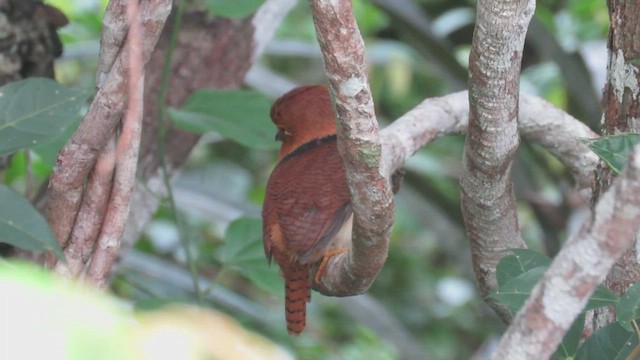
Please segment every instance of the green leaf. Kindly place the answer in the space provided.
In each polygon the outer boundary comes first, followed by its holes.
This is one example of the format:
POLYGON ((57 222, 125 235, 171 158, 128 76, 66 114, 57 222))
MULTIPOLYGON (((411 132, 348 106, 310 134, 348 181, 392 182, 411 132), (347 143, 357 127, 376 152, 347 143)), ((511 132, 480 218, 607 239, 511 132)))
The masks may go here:
POLYGON ((283 282, 278 271, 277 266, 269 266, 265 255, 262 240, 262 227, 261 220, 256 218, 241 218, 231 223, 228 228, 225 236, 226 242, 223 251, 223 262, 230 268, 236 270, 248 278, 258 287, 279 296, 283 296, 283 282))
POLYGON ((630 320, 640 319, 640 282, 636 282, 624 294, 616 306, 616 316, 619 323, 628 331, 634 331, 630 320))
MULTIPOLYGON (((542 277, 548 266, 539 266, 528 270, 521 274, 508 280, 495 291, 488 296, 506 305, 514 315, 523 305, 525 301, 530 295, 535 285, 542 277)), ((615 303, 620 299, 602 286, 598 286, 582 311, 583 312, 615 303)), ((535 261, 527 263, 530 265, 535 261)))
POLYGON ((616 304, 620 300, 619 297, 609 291, 609 290, 602 286, 598 286, 594 292, 590 297, 588 302, 583 310, 583 312, 591 310, 605 306, 616 304))
POLYGON ((72 117, 69 125, 64 132, 52 139, 51 141, 32 147, 32 150, 39 156, 43 163, 52 167, 56 161, 58 153, 71 137, 79 125, 82 116, 79 113, 76 117, 72 117))
POLYGON ((271 102, 266 96, 254 91, 228 90, 202 90, 194 93, 181 109, 168 109, 168 115, 175 125, 185 130, 199 133, 213 131, 249 147, 261 149, 275 149, 280 146, 274 139, 276 130, 269 117, 271 102))
POLYGON ((238 19, 246 17, 256 12, 265 0, 205 0, 205 4, 209 11, 218 16, 238 19))
POLYGON ((508 307, 512 314, 515 314, 521 308, 531 292, 536 283, 540 280, 547 268, 546 266, 541 266, 529 270, 509 280, 488 296, 504 304, 508 307))
POLYGON ((87 93, 83 90, 68 88, 50 79, 35 78, 25 80, 8 84, 0 88, 0 156, 10 154, 19 150, 36 146, 53 140, 64 133, 72 122, 77 119, 79 110, 86 99, 87 93))
POLYGON ((629 332, 616 322, 599 330, 586 340, 577 353, 576 360, 600 360, 604 359, 611 360, 622 360, 627 359, 629 355, 638 345, 638 336, 633 332, 629 332))
POLYGON ((640 133, 625 133, 603 137, 596 139, 580 139, 586 145, 608 165, 615 173, 619 174, 622 170, 627 161, 627 159, 634 146, 640 142, 640 133))
POLYGON ((43 216, 23 197, 9 188, 0 184, 0 241, 29 251, 40 252, 46 250, 53 250, 61 259, 63 255, 52 232, 43 216))
POLYGON ((532 250, 524 249, 512 249, 513 255, 506 256, 501 259, 496 269, 496 275, 499 286, 506 284, 510 280, 532 269, 543 266, 546 267, 551 263, 551 259, 540 253, 532 250))
POLYGON ((585 317, 584 313, 581 313, 575 320, 570 328, 565 335, 555 354, 554 355, 554 359, 570 360, 574 359, 577 352, 582 333, 584 327, 585 317))

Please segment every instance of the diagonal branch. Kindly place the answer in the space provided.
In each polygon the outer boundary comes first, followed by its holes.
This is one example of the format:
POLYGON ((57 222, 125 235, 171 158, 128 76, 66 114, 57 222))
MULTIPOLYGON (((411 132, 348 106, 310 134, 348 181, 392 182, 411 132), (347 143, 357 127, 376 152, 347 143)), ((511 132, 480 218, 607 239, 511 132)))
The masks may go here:
POLYGON ((129 25, 129 30, 127 36, 127 46, 129 50, 128 87, 128 99, 126 113, 122 121, 122 129, 115 152, 115 171, 113 185, 109 202, 100 234, 87 272, 87 276, 91 282, 101 287, 108 285, 108 276, 119 249, 121 239, 128 216, 134 187, 139 153, 142 122, 144 85, 144 74, 141 31, 139 20, 139 9, 137 0, 129 0, 127 6, 127 18, 129 25))
POLYGON ((605 277, 615 262, 633 243, 640 228, 640 147, 636 146, 630 157, 626 168, 596 205, 592 216, 585 221, 579 230, 570 237, 541 280, 534 288, 531 295, 503 337, 492 359, 534 359, 549 358, 553 353, 574 320, 581 311, 597 286, 605 277))
POLYGON ((88 180, 75 225, 64 253, 67 263, 59 262, 55 265, 55 271, 64 276, 76 277, 81 274, 92 253, 103 223, 113 185, 113 174, 115 169, 116 155, 116 140, 115 133, 100 154, 88 180))
POLYGON ((350 0, 309 0, 318 39, 323 54, 325 69, 329 79, 331 91, 335 99, 335 107, 337 118, 338 147, 341 155, 352 197, 354 220, 352 243, 349 253, 335 256, 329 261, 326 275, 322 277, 321 284, 315 284, 319 291, 326 294, 341 296, 357 294, 367 290, 386 261, 390 234, 395 212, 392 191, 381 162, 382 153, 378 133, 378 127, 367 77, 364 55, 364 43, 354 18, 350 0))
MULTIPOLYGON (((508 249, 527 247, 521 237, 516 210, 516 203, 511 180, 511 166, 519 141, 517 129, 517 122, 519 95, 519 74, 527 27, 535 9, 535 2, 530 0, 486 0, 477 2, 477 19, 469 62, 470 87, 469 94, 470 109, 468 130, 463 158, 463 174, 460 181, 462 210, 467 234, 470 243, 473 265, 481 296, 485 296, 497 286, 495 271, 498 261, 507 254, 508 249)), ((497 306, 493 307, 505 320, 509 318, 508 312, 497 306)))
MULTIPOLYGON (((128 45, 118 56, 79 127, 72 137, 59 154, 49 185, 49 196, 46 213, 49 223, 61 247, 65 248, 78 213, 86 179, 100 152, 104 148, 122 117, 128 94, 127 87, 126 70, 130 67, 128 45)), ((171 8, 171 0, 142 1, 140 16, 143 58, 146 63, 156 43, 171 8)), ((124 38, 114 32, 114 38, 124 38)), ((56 261, 48 260, 50 266, 56 261)), ((114 43, 120 42, 116 39, 114 43)))

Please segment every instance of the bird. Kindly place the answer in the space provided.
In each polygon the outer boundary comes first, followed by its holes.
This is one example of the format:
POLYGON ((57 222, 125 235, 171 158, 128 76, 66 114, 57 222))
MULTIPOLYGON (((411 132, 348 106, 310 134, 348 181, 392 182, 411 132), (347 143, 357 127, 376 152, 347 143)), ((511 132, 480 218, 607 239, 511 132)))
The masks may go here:
POLYGON ((306 304, 311 299, 312 272, 315 271, 315 282, 319 281, 331 256, 348 251, 350 244, 353 219, 351 196, 337 146, 336 121, 329 92, 324 85, 306 85, 291 90, 276 100, 272 106, 270 116, 277 128, 276 140, 282 141, 277 163, 268 179, 262 212, 264 250, 269 263, 274 259, 279 266, 285 281, 285 317, 289 334, 298 335, 304 330, 306 323, 306 304))

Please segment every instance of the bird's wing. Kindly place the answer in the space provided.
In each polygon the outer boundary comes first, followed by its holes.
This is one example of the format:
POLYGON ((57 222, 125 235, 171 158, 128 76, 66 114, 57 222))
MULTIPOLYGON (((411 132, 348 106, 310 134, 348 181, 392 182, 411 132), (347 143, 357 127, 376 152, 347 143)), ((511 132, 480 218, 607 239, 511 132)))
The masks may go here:
POLYGON ((265 249, 269 257, 272 246, 280 246, 279 241, 289 253, 296 256, 301 263, 311 263, 321 259, 324 248, 336 234, 351 214, 350 195, 335 141, 320 144, 281 161, 274 170, 268 182, 263 213, 265 220, 265 249))

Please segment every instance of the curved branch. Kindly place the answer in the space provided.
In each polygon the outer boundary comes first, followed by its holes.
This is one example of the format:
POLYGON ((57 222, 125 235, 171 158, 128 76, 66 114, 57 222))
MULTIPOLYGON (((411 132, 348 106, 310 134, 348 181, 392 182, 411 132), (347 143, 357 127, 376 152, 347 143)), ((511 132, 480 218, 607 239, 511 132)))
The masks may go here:
POLYGON ((549 358, 553 353, 574 320, 583 308, 598 284, 602 282, 615 262, 633 243, 640 228, 640 147, 636 146, 625 169, 596 205, 593 215, 584 222, 580 229, 569 238, 541 280, 534 288, 531 295, 503 337, 492 359, 534 359, 549 358))
POLYGON ((390 183, 384 174, 378 130, 371 94, 367 78, 364 54, 364 43, 354 18, 350 0, 309 0, 318 39, 323 54, 325 69, 329 79, 331 91, 335 99, 335 108, 337 115, 338 148, 340 152, 352 197, 352 205, 354 213, 354 222, 351 248, 349 253, 333 256, 328 263, 327 272, 316 286, 320 292, 328 295, 345 296, 361 293, 367 290, 386 261, 390 234, 394 218, 395 210, 390 183))
MULTIPOLYGON (((599 136, 583 123, 555 106, 538 97, 522 93, 520 96, 518 129, 521 135, 547 149, 571 171, 580 189, 590 189, 593 181, 593 173, 599 162, 598 157, 581 142, 579 138, 595 138, 599 136)), ((465 133, 467 129, 469 110, 468 95, 465 91, 441 97, 427 99, 381 131, 380 138, 383 145, 383 161, 387 170, 385 175, 389 176, 403 165, 406 160, 422 147, 445 135, 465 133)))
MULTIPOLYGON (((468 132, 463 158, 463 173, 460 181, 463 218, 471 248, 472 260, 480 293, 484 297, 497 286, 495 268, 500 259, 506 255, 509 249, 527 247, 521 237, 516 210, 516 203, 511 180, 511 164, 519 143, 517 128, 519 75, 526 30, 535 9, 535 2, 528 0, 486 0, 477 2, 477 17, 469 63, 470 85, 469 96, 470 108, 468 132)), ((504 308, 496 305, 494 308, 503 319, 507 320, 510 316, 504 308)))
MULTIPOLYGON (((61 247, 65 248, 78 212, 85 182, 99 154, 109 140, 124 111, 128 93, 127 89, 126 70, 129 66, 129 47, 127 46, 118 56, 79 127, 58 155, 56 164, 49 183, 49 195, 47 207, 47 219, 61 247)), ((171 0, 142 2, 141 17, 142 48, 144 63, 148 60, 155 45, 171 8, 171 0)), ((50 266, 55 260, 47 259, 50 266)), ((121 38, 118 34, 113 33, 114 37, 121 38)), ((126 30, 122 27, 116 27, 120 30, 126 30)), ((113 43, 118 43, 117 38, 113 43)))
MULTIPOLYGON (((331 257, 325 274, 316 286, 320 292, 328 295, 343 296, 358 294, 368 289, 386 260, 390 229, 393 221, 394 209, 388 178, 395 167, 383 161, 377 124, 364 68, 364 46, 353 17, 350 1, 316 1, 310 0, 318 38, 323 54, 326 70, 334 97, 338 124, 339 147, 351 191, 355 219, 350 252, 331 257)), ((478 78, 474 88, 485 93, 470 96, 479 107, 470 117, 472 130, 466 153, 466 173, 461 182, 468 233, 474 250, 476 272, 483 295, 495 287, 495 266, 507 249, 525 246, 520 236, 510 178, 500 174, 508 174, 518 142, 516 115, 518 110, 517 84, 526 26, 533 13, 533 2, 526 2, 514 8, 505 7, 502 11, 516 13, 519 22, 515 24, 508 23, 509 16, 502 18, 503 26, 515 26, 521 29, 515 40, 510 37, 498 38, 503 62, 483 65, 489 58, 478 55, 486 49, 476 49, 472 56, 473 70, 478 78), (503 81, 495 81, 487 74, 480 73, 481 68, 492 69, 503 76, 503 81), (505 88, 516 89, 516 96, 509 95, 505 88), (500 209, 497 214, 489 209, 500 209), (513 61, 513 53, 519 54, 513 61), (490 128, 490 132, 480 130, 490 128)), ((421 133, 418 142, 426 143, 428 137, 446 133, 447 127, 438 126, 434 132, 421 133)), ((459 118, 448 128, 452 131, 460 130, 459 118)), ((385 157, 393 153, 392 149, 385 149, 385 157)), ((477 40, 484 47, 494 46, 477 40)), ((488 13, 485 20, 493 20, 488 13)), ((479 34, 486 37, 497 34, 479 34)))

